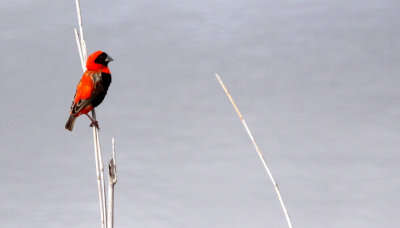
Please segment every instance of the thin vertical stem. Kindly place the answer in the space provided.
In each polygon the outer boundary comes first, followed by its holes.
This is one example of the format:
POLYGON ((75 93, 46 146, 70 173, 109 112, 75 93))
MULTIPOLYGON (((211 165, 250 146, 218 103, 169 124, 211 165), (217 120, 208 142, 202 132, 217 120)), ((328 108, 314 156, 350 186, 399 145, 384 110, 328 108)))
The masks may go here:
MULTIPOLYGON (((106 221, 107 219, 107 213, 105 191, 104 172, 104 168, 102 160, 102 155, 99 141, 98 129, 95 127, 93 127, 94 146, 95 150, 96 168, 98 184, 99 198, 100 202, 101 214, 101 219, 102 227, 107 227, 106 221)), ((92 111, 92 116, 95 121, 96 119, 95 108, 92 111)))
MULTIPOLYGON (((98 130, 96 127, 93 127, 93 136, 95 153, 97 182, 98 184, 99 201, 101 216, 101 224, 102 228, 107 228, 106 219, 107 221, 106 203, 105 192, 104 173, 104 169, 103 165, 99 139, 98 130)), ((87 59, 87 50, 83 35, 83 31, 81 13, 79 0, 76 0, 76 4, 78 19, 79 29, 79 33, 76 28, 74 31, 80 57, 82 68, 84 72, 86 70, 85 63, 87 59)), ((94 120, 96 120, 95 110, 93 108, 92 113, 94 120)))
POLYGON ((81 44, 79 34, 76 28, 74 30, 77 44, 78 48, 78 50, 81 62, 82 70, 85 71, 86 69, 84 62, 85 62, 83 57, 81 45, 79 44, 81 44))
POLYGON ((81 15, 80 4, 79 0, 76 0, 77 11, 78 19, 80 39, 80 45, 82 49, 82 55, 84 62, 86 62, 87 56, 87 50, 86 45, 84 40, 83 31, 82 20, 81 15))
POLYGON ((107 227, 109 228, 113 228, 114 222, 114 185, 116 184, 117 180, 116 164, 115 149, 115 145, 114 138, 112 138, 112 156, 109 162, 109 166, 108 187, 108 202, 107 204, 108 208, 107 223, 107 227))

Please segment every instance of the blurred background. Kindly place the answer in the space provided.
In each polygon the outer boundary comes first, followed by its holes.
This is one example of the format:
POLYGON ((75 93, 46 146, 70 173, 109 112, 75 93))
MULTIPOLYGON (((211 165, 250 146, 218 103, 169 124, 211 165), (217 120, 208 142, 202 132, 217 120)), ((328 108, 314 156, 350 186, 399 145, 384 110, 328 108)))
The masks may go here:
MULTIPOLYGON (((81 0, 85 39, 90 53, 99 50, 105 51, 116 60, 110 64, 113 80, 106 99, 97 110, 103 156, 106 163, 111 153, 111 137, 115 137, 117 157, 118 180, 115 196, 115 227, 287 227, 278 199, 242 125, 214 75, 219 73, 246 119, 278 183, 295 228, 324 227, 374 227, 397 228, 400 222, 398 214, 400 179, 400 139, 399 73, 400 49, 400 2, 392 0, 372 1, 349 1, 307 0, 301 1, 237 0, 105 1, 81 0)), ((0 160, 0 219, 2 227, 98 227, 100 223, 92 134, 88 117, 79 117, 72 133, 65 130, 71 100, 82 72, 73 29, 78 26, 74 1, 20 1, 3 1, 0 5, 0 41, 3 59, 0 63, 3 79, 0 85, 0 160)))

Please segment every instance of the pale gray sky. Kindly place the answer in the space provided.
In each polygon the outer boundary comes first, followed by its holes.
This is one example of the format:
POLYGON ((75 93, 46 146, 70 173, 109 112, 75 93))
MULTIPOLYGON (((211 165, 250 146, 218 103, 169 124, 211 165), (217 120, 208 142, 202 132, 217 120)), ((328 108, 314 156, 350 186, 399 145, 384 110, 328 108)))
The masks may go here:
MULTIPOLYGON (((116 60, 110 64, 113 80, 107 97, 97 111, 104 157, 110 156, 112 135, 116 138, 119 180, 116 189, 116 227, 287 227, 272 186, 238 118, 214 76, 215 71, 221 75, 245 117, 256 138, 279 185, 295 228, 379 227, 397 228, 400 223, 398 214, 400 181, 399 177, 400 117, 399 99, 400 23, 400 2, 387 0, 377 1, 295 1, 241 0, 219 1, 198 0, 190 1, 105 1, 81 0, 85 37, 90 53, 102 49, 116 60)), ((81 69, 73 31, 77 25, 75 1, 21 1, 0 3, 2 62, 0 142, 1 165, 0 170, 0 221, 2 227, 95 227, 99 225, 99 215, 92 136, 87 117, 79 117, 72 134, 63 128, 68 116, 70 102, 81 74, 81 69)))

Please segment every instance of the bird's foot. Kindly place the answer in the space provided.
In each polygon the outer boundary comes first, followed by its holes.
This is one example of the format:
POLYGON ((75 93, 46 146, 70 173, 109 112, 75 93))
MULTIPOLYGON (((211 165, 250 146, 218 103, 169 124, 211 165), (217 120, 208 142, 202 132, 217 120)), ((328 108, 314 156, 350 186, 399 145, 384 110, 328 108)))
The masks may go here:
POLYGON ((92 121, 92 124, 91 122, 90 127, 96 127, 99 131, 100 129, 99 128, 98 121, 92 121))

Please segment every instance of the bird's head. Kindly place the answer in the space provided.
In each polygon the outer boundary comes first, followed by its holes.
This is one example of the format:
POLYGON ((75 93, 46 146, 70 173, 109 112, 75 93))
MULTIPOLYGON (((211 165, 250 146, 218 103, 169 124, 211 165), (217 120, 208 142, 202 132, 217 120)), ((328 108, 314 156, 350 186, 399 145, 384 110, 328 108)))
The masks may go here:
POLYGON ((108 63, 114 60, 106 53, 101 51, 97 51, 89 56, 87 60, 86 68, 89 70, 101 70, 108 67, 108 63))

